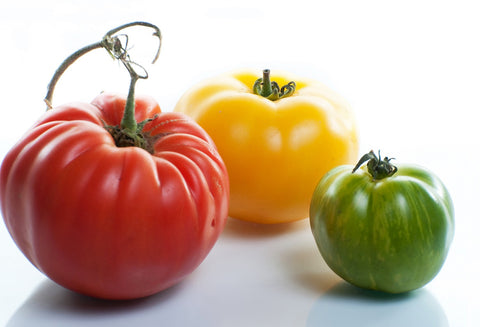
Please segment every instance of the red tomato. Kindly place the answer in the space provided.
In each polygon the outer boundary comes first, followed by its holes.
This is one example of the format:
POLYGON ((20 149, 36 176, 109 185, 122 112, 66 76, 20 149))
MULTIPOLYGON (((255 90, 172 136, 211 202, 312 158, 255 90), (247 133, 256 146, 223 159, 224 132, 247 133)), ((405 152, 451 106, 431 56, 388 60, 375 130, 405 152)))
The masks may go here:
POLYGON ((229 185, 225 166, 209 136, 194 121, 179 113, 162 113, 154 100, 144 97, 136 97, 135 117, 138 122, 158 115, 143 128, 155 137, 152 154, 138 147, 117 147, 105 126, 120 124, 126 99, 117 95, 101 94, 91 104, 76 103, 49 110, 34 127, 30 129, 5 157, 0 174, 0 190, 1 210, 9 232, 22 252, 40 270, 56 282, 72 290, 96 297, 114 299, 136 298, 153 294, 177 283, 194 270, 203 260, 212 248, 224 226, 228 211, 229 185))

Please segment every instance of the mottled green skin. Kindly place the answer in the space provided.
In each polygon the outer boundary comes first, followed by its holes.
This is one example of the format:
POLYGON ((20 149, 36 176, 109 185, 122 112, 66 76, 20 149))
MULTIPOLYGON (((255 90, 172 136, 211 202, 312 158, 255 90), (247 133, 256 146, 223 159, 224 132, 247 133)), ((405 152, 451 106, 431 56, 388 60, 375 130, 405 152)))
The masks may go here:
POLYGON ((323 258, 333 271, 347 281, 359 287, 393 293, 405 292, 422 287, 436 276, 445 261, 454 233, 454 214, 452 200, 443 184, 435 175, 421 167, 410 165, 398 166, 398 172, 394 175, 381 180, 374 180, 364 166, 352 174, 352 166, 340 166, 327 173, 317 186, 313 196, 310 208, 310 222, 313 234, 323 258))

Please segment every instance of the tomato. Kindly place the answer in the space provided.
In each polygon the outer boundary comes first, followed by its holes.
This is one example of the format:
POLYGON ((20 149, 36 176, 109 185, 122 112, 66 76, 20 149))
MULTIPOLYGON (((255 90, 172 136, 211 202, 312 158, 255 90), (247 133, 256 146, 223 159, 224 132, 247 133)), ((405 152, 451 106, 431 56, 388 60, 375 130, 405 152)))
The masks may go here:
MULTIPOLYGON (((3 161, 0 172, 0 198, 2 214, 8 230, 19 248, 35 267, 59 284, 74 291, 95 297, 111 299, 131 299, 150 295, 176 284, 189 274, 202 262, 216 242, 225 224, 228 213, 229 186, 226 168, 211 138, 197 123, 183 114, 162 112, 154 99, 145 96, 133 98, 133 85, 137 78, 133 78, 128 98, 105 93, 95 98, 92 103, 72 103, 48 110, 8 153, 3 161), (133 134, 124 131, 128 125, 124 120, 135 125, 133 134)), ((134 77, 134 70, 127 67, 134 77)))
POLYGON ((435 277, 445 261, 454 234, 454 212, 451 198, 447 190, 438 177, 428 170, 420 166, 408 164, 393 166, 388 158, 381 160, 371 152, 364 156, 352 173, 352 166, 344 165, 334 168, 324 176, 316 188, 311 201, 310 214, 311 229, 321 254, 332 270, 345 280, 359 287, 393 293, 402 293, 422 287, 435 277), (369 159, 367 167, 360 165, 369 159))
POLYGON ((184 277, 200 264, 214 244, 224 225, 228 210, 228 182, 226 169, 210 138, 194 121, 178 113, 160 113, 160 107, 150 98, 137 98, 135 115, 138 121, 158 116, 144 128, 156 138, 153 155, 137 147, 117 147, 104 125, 118 125, 126 99, 103 93, 90 104, 80 103, 62 106, 49 111, 19 142, 7 155, 1 167, 0 194, 3 215, 7 227, 20 249, 36 267, 58 283, 73 290, 93 296, 109 298, 130 298, 148 295, 170 286, 184 277))
POLYGON ((284 73, 272 74, 270 83, 270 73, 267 69, 260 80, 255 72, 248 70, 242 70, 207 80, 193 87, 185 93, 177 103, 175 110, 189 115, 205 129, 216 143, 219 152, 226 164, 230 180, 230 216, 259 223, 279 223, 288 222, 308 217, 310 199, 316 184, 327 171, 340 164, 354 163, 358 154, 358 142, 355 122, 349 106, 344 100, 323 85, 315 81, 294 77, 284 73), (286 85, 280 89, 279 85, 286 85))
POLYGON ((144 128, 156 137, 153 155, 137 147, 117 147, 103 124, 118 125, 126 99, 103 93, 90 104, 80 103, 62 106, 49 111, 8 153, 1 167, 0 184, 0 197, 3 216, 8 229, 19 248, 37 268, 59 284, 81 293, 103 298, 133 298, 153 294, 178 282, 198 266, 213 246, 224 226, 228 211, 228 181, 226 169, 210 138, 194 121, 178 113, 161 113, 156 102, 146 98, 137 98, 135 115, 139 121, 159 115, 144 128))

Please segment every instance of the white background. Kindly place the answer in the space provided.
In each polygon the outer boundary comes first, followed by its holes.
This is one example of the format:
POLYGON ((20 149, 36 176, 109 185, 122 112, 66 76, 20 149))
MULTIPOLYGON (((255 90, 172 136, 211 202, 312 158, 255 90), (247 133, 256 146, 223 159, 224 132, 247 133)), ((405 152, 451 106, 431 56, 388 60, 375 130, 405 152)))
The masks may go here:
MULTIPOLYGON (((180 285, 147 299, 120 303, 97 301, 76 295, 50 282, 30 264, 15 246, 4 225, 0 224, 0 326, 102 326, 106 323, 119 326, 480 326, 479 277, 480 226, 478 210, 480 177, 479 167, 480 55, 480 10, 474 0, 334 1, 184 1, 142 0, 90 1, 9 1, 0 2, 0 97, 0 159, 46 108, 43 101, 50 78, 61 61, 78 48, 99 40, 107 30, 130 21, 143 20, 159 25, 164 36, 161 56, 156 65, 148 65, 150 49, 146 58, 136 57, 149 71, 150 79, 138 82, 137 93, 147 93, 155 97, 165 112, 169 111, 187 88, 205 78, 237 68, 280 69, 322 81, 349 100, 356 115, 361 136, 361 152, 377 149, 400 162, 416 163, 432 169, 446 184, 454 200, 456 215, 455 236, 448 259, 439 275, 424 288, 406 296, 383 296, 361 291, 344 283, 329 270, 317 250, 306 220, 283 226, 261 226, 230 220, 218 243, 202 265, 180 285)), ((61 79, 54 97, 54 105, 72 101, 89 101, 101 91, 127 92, 128 82, 127 73, 101 50, 78 61, 61 79)), ((139 49, 154 38, 146 38, 132 50, 139 49)))

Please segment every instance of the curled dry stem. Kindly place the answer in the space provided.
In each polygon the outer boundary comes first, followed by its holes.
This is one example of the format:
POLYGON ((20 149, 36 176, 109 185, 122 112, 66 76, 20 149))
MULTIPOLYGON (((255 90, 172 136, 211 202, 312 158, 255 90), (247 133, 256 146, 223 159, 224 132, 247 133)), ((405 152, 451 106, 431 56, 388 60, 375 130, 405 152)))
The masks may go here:
POLYGON ((159 44, 154 58, 152 63, 155 63, 159 56, 162 42, 162 36, 158 27, 150 23, 140 21, 136 21, 119 26, 107 32, 104 36, 101 41, 92 44, 84 47, 78 50, 68 57, 58 68, 54 74, 48 86, 47 94, 44 100, 47 105, 47 110, 52 109, 52 98, 55 87, 59 79, 69 66, 75 62, 79 58, 91 51, 96 49, 103 48, 115 59, 120 60, 128 70, 131 77, 136 80, 140 78, 145 79, 149 77, 145 69, 141 66, 131 61, 127 51, 128 36, 126 34, 116 35, 120 31, 133 26, 141 26, 154 29, 153 36, 158 38, 159 44), (132 66, 132 65, 144 71, 140 75, 132 66), (121 36, 125 37, 125 44, 124 46, 120 37, 121 36))

